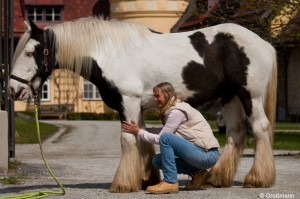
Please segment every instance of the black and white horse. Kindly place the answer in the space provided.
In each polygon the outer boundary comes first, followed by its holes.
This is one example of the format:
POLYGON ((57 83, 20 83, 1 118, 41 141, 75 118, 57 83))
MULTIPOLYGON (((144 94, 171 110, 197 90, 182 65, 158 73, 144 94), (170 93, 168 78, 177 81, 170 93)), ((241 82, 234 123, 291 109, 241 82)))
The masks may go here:
MULTIPOLYGON (((255 139, 255 157, 253 165, 244 182, 244 187, 271 187, 275 182, 275 167, 272 149, 273 129, 275 118, 277 79, 276 53, 273 47, 254 33, 245 28, 235 24, 223 24, 211 27, 183 33, 161 34, 150 30, 142 25, 116 21, 108 21, 97 18, 84 18, 69 22, 65 22, 41 30, 32 22, 27 26, 27 30, 20 40, 13 59, 13 66, 9 82, 10 93, 13 99, 24 100, 36 95, 40 87, 50 74, 57 68, 73 70, 97 86, 104 102, 119 113, 121 120, 137 120, 140 126, 145 127, 141 112, 154 106, 152 91, 153 86, 164 81, 172 83, 179 97, 195 107, 209 101, 221 98, 226 126, 227 142, 217 163, 210 171, 212 175, 208 182, 218 187, 227 187, 232 186, 242 152, 246 131, 244 124, 245 118, 250 122, 255 139)), ((152 157, 155 152, 153 146, 140 140, 136 136, 122 131, 121 136, 122 156, 111 187, 110 192, 127 192, 136 191, 159 181, 159 173, 151 164, 152 157)))

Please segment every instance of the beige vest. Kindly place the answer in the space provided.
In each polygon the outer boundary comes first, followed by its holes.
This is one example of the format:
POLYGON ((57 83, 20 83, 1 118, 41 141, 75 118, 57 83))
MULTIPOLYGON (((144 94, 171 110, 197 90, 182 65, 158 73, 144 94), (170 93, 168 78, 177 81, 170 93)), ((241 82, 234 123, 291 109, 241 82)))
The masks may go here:
POLYGON ((175 106, 173 106, 169 109, 165 115, 167 116, 171 110, 176 109, 178 109, 186 113, 188 120, 188 121, 180 125, 177 130, 175 134, 180 136, 189 141, 202 148, 206 150, 208 150, 215 147, 220 147, 218 142, 216 138, 214 136, 212 130, 210 126, 206 120, 199 111, 190 106, 188 103, 177 101, 175 106))

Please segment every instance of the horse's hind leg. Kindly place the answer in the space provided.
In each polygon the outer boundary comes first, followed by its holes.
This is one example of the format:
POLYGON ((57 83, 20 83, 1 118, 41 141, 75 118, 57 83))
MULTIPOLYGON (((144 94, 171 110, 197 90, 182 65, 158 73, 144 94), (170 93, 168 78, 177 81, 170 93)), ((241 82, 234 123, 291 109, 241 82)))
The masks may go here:
POLYGON ((237 169, 240 157, 240 155, 243 151, 244 139, 245 139, 246 131, 243 118, 244 112, 242 105, 238 97, 234 97, 229 103, 225 104, 222 110, 224 115, 224 118, 226 126, 226 134, 227 142, 221 155, 218 161, 214 167, 210 170, 211 176, 208 181, 208 183, 214 186, 219 187, 229 187, 233 185, 234 179, 237 169))
POLYGON ((252 130, 255 138, 256 143, 255 150, 255 156, 254 163, 250 171, 247 175, 244 182, 244 187, 268 187, 272 186, 275 182, 275 166, 273 153, 272 148, 272 136, 273 130, 266 116, 260 99, 251 101, 253 102, 253 110, 249 120, 252 126, 252 130))

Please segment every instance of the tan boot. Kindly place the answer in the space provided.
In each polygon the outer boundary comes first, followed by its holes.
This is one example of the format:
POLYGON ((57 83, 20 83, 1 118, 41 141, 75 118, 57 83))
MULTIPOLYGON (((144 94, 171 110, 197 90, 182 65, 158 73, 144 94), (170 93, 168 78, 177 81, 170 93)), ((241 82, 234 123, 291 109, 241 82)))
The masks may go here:
POLYGON ((190 183, 185 186, 185 190, 199 190, 201 187, 207 180, 211 175, 208 171, 204 169, 201 169, 191 175, 192 179, 190 183))
POLYGON ((147 191, 151 193, 157 194, 172 193, 177 193, 179 192, 178 183, 170 183, 163 181, 159 183, 159 184, 151 186, 148 186, 146 190, 147 191))

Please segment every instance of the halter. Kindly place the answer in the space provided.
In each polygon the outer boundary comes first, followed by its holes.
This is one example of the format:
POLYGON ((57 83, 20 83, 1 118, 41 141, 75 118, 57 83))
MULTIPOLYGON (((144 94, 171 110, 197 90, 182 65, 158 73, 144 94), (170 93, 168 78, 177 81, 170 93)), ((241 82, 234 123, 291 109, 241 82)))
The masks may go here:
POLYGON ((44 72, 48 72, 48 56, 49 52, 47 46, 47 42, 46 31, 43 32, 44 38, 44 47, 43 51, 44 59, 42 63, 42 67, 39 68, 33 77, 29 81, 16 76, 11 74, 10 77, 12 79, 16 80, 29 86, 33 94, 34 99, 36 100, 38 96, 41 85, 36 91, 33 87, 33 83, 35 80, 40 74, 44 69, 44 72))

